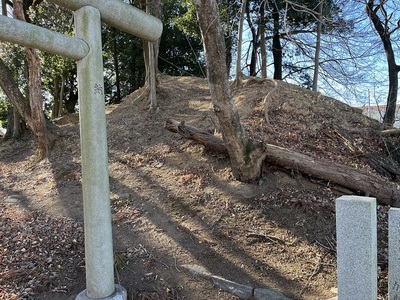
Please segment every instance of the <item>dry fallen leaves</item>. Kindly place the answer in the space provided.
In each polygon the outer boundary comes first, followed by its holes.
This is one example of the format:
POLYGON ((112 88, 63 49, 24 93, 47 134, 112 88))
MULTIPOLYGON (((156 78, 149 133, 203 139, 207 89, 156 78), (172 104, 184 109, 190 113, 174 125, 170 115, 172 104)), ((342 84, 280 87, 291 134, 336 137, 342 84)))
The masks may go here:
POLYGON ((61 272, 70 269, 72 273, 82 266, 83 256, 83 229, 81 223, 66 217, 49 217, 43 212, 26 210, 16 205, 0 204, 0 250, 1 254, 0 265, 0 299, 18 299, 49 290, 56 290, 60 292, 66 290, 60 279, 61 272))

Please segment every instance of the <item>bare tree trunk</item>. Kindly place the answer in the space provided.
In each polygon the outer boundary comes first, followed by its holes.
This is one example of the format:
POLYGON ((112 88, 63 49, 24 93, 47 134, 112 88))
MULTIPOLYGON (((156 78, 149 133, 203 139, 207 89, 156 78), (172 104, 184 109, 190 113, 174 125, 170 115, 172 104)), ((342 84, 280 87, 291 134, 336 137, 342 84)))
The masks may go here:
POLYGON ((282 80, 282 47, 280 39, 280 23, 279 8, 278 8, 276 3, 272 4, 273 8, 272 14, 274 27, 273 32, 273 40, 272 49, 274 61, 274 76, 273 78, 278 80, 282 80))
POLYGON ((226 69, 228 78, 229 78, 231 70, 232 60, 232 49, 233 45, 232 38, 232 30, 230 25, 227 29, 228 30, 227 33, 226 46, 226 69))
POLYGON ((51 117, 54 119, 59 117, 62 115, 63 101, 64 95, 65 77, 62 73, 59 80, 59 78, 58 77, 54 79, 54 86, 53 97, 54 99, 53 104, 51 117))
MULTIPOLYGON (((157 106, 156 85, 157 84, 156 79, 158 65, 156 61, 158 57, 159 47, 159 40, 155 43, 145 41, 144 44, 145 49, 144 53, 146 69, 146 84, 149 88, 149 92, 150 108, 154 110, 157 106)), ((157 14, 162 14, 162 1, 158 0, 157 3, 152 3, 148 0, 145 1, 146 8, 146 12, 154 15, 155 11, 158 18, 157 14)))
MULTIPOLYGON (((34 49, 30 48, 25 48, 25 52, 27 59, 28 63, 29 75, 29 102, 31 110, 32 124, 32 128, 37 140, 39 148, 38 155, 39 158, 45 158, 48 154, 48 146, 47 131, 46 124, 43 112, 42 103, 41 85, 40 64, 39 58, 34 49)), ((15 0, 13 4, 14 4, 14 14, 16 18, 22 21, 25 21, 25 19, 22 0, 15 0)))
MULTIPOLYGON (((164 19, 164 0, 153 0, 154 2, 154 4, 152 10, 152 14, 156 17, 163 21, 164 19)), ((157 41, 153 43, 154 51, 154 59, 155 57, 154 64, 155 64, 154 68, 156 72, 156 76, 157 75, 159 71, 158 68, 158 62, 159 52, 160 40, 162 39, 158 39, 157 41)))
POLYGON ((40 62, 37 53, 33 50, 35 49, 27 48, 25 50, 28 62, 29 72, 29 99, 31 110, 34 132, 37 139, 39 148, 38 157, 41 158, 48 156, 48 147, 47 130, 46 123, 43 112, 43 108, 41 88, 40 62))
POLYGON ((63 105, 65 82, 65 78, 64 74, 61 74, 61 80, 59 96, 59 101, 58 116, 59 118, 62 114, 63 109, 63 105))
POLYGON ((8 140, 12 138, 13 134, 13 129, 14 119, 13 121, 14 115, 14 107, 11 105, 9 105, 7 111, 7 124, 6 133, 3 138, 4 140, 8 140))
POLYGON ((21 137, 22 133, 21 118, 20 114, 19 114, 17 109, 14 106, 13 111, 13 132, 12 136, 17 139, 21 137))
POLYGON ((121 90, 120 85, 119 66, 118 52, 117 45, 117 37, 116 30, 115 28, 111 28, 112 32, 113 41, 112 45, 113 45, 112 49, 113 53, 113 61, 115 73, 115 78, 116 94, 116 98, 115 103, 120 103, 121 101, 121 90))
POLYGON ((53 91, 53 104, 51 117, 54 119, 58 117, 60 115, 58 115, 60 103, 60 82, 58 77, 56 77, 55 79, 54 77, 54 81, 53 86, 54 84, 53 91))
POLYGON ((215 0, 195 0, 196 12, 202 35, 209 86, 214 109, 220 123, 224 140, 226 144, 231 161, 232 171, 235 178, 240 181, 249 182, 257 180, 261 175, 261 171, 262 163, 265 157, 265 146, 260 142, 249 139, 247 134, 242 126, 237 108, 234 104, 229 85, 226 69, 225 45, 223 32, 221 27, 217 3, 215 0))
POLYGON ((262 4, 261 2, 260 11, 260 42, 261 62, 261 78, 267 78, 267 60, 266 49, 265 28, 265 7, 266 3, 265 0, 262 4))
POLYGON ((156 109, 157 107, 156 85, 156 71, 155 66, 154 47, 154 43, 150 42, 148 42, 149 52, 149 85, 150 91, 149 95, 150 101, 150 108, 152 109, 156 109))
POLYGON ((0 86, 13 106, 17 108, 18 111, 31 130, 33 131, 33 121, 31 117, 31 111, 29 103, 19 89, 18 85, 16 83, 13 79, 11 72, 0 58, 0 86))
POLYGON ((387 61, 389 73, 389 93, 388 91, 386 110, 383 120, 383 124, 387 126, 392 127, 395 121, 396 106, 397 102, 398 88, 399 88, 398 81, 398 74, 400 71, 400 66, 396 64, 394 51, 392 45, 390 28, 387 26, 390 24, 389 17, 383 13, 384 20, 382 21, 378 15, 378 11, 383 8, 384 2, 380 1, 375 7, 374 0, 368 0, 366 7, 366 11, 371 21, 379 35, 383 44, 386 54, 387 61))
POLYGON ((253 77, 257 76, 257 55, 259 44, 258 40, 259 40, 260 31, 260 27, 255 25, 252 21, 250 15, 248 11, 248 6, 246 9, 246 17, 249 28, 251 32, 252 37, 251 42, 249 46, 249 51, 251 46, 250 60, 249 69, 249 75, 253 77))
POLYGON ((317 35, 316 48, 314 62, 314 68, 313 85, 312 90, 315 92, 319 91, 318 90, 318 85, 319 65, 320 47, 321 43, 322 23, 323 3, 324 0, 320 0, 320 2, 318 6, 318 18, 317 35))
POLYGON ((241 50, 242 42, 244 17, 246 9, 247 1, 248 0, 242 0, 241 12, 240 15, 238 33, 237 51, 236 64, 236 77, 235 81, 236 83, 236 87, 240 86, 242 77, 241 64, 241 54, 242 56, 241 50))

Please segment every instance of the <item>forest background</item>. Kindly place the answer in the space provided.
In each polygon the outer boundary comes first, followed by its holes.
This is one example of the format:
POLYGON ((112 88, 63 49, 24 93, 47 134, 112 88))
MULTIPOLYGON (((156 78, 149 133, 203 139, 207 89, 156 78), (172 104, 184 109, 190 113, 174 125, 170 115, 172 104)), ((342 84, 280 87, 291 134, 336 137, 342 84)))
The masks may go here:
MULTIPOLYGON (((387 102, 393 90, 390 86, 390 71, 387 44, 391 48, 396 79, 398 70, 394 57, 399 51, 400 12, 396 1, 334 0, 312 0, 302 1, 278 0, 232 1, 220 0, 218 4, 225 38, 227 71, 233 80, 239 74, 264 78, 268 77, 294 83, 343 101, 353 106, 367 107, 380 105, 379 118, 383 119, 387 102), (243 38, 239 41, 238 27, 243 19, 243 38), (368 13, 369 6, 373 14, 368 13)), ((202 43, 194 5, 191 1, 149 1, 130 1, 128 2, 162 18, 164 25, 164 32, 156 50, 157 72, 177 76, 184 75, 206 77, 206 70, 202 43)), ((126 96, 146 83, 146 55, 148 47, 142 40, 104 25, 102 30, 104 54, 106 104, 118 103, 126 96)), ((39 52, 44 112, 48 120, 76 111, 78 100, 75 62, 46 52, 39 52)), ((22 1, 26 21, 66 34, 73 35, 73 15, 59 6, 43 1, 22 1)), ((11 72, 13 80, 26 98, 29 93, 27 63, 23 48, 1 42, 0 58, 11 72)), ((18 137, 23 129, 11 124, 13 117, 20 123, 4 93, 0 93, 0 121, 3 127, 8 127, 9 136, 18 137)), ((13 16, 13 1, 3 0, 2 7, 4 15, 13 16)), ((383 122, 391 125, 396 121, 392 118, 383 122)), ((397 86, 394 100, 397 101, 397 86)))
MULTIPOLYGON (((119 125, 109 131, 111 155, 111 176, 118 201, 125 197, 124 208, 132 209, 134 201, 142 202, 143 198, 134 187, 130 176, 140 174, 138 165, 151 169, 149 184, 140 186, 140 190, 152 195, 167 195, 165 188, 155 191, 154 179, 166 175, 166 187, 176 187, 187 206, 173 206, 170 211, 196 204, 213 204, 216 212, 230 209, 230 199, 217 196, 202 199, 204 186, 210 182, 210 171, 221 170, 217 183, 225 180, 237 187, 232 194, 236 197, 239 191, 246 191, 245 197, 266 199, 275 205, 278 201, 309 208, 314 221, 316 207, 325 213, 321 219, 333 221, 333 212, 331 188, 336 182, 350 189, 339 193, 359 192, 363 182, 363 195, 379 196, 378 201, 387 205, 400 205, 396 180, 400 177, 398 166, 399 150, 396 130, 383 130, 393 126, 396 120, 399 67, 396 63, 400 23, 397 3, 393 1, 289 1, 218 1, 218 8, 213 0, 177 1, 155 1, 128 2, 162 19, 164 30, 161 40, 151 45, 105 25, 102 29, 104 50, 105 104, 109 112, 119 107, 108 119, 108 126, 119 125), (208 129, 211 121, 213 130, 205 132, 212 141, 221 134, 225 140, 217 139, 225 147, 231 162, 231 169, 227 168, 227 160, 212 155, 211 169, 193 166, 193 160, 180 156, 172 159, 178 162, 191 164, 190 168, 180 165, 171 173, 165 161, 157 161, 183 149, 168 136, 160 135, 159 130, 171 124, 170 131, 193 130, 193 125, 208 129), (362 115, 359 111, 329 97, 334 97, 355 106, 383 105, 381 124, 362 115), (319 193, 329 192, 329 206, 310 193, 314 178, 325 179, 324 189, 317 188, 319 193), (182 118, 183 104, 190 102, 205 103, 209 116, 203 113, 204 106, 190 107, 183 122, 172 122, 170 112, 180 112, 175 117, 182 118), (300 182, 302 195, 293 193, 297 189, 282 181, 292 182, 300 170, 300 161, 308 178, 300 182), (261 170, 265 156, 268 164, 276 164, 289 169, 289 179, 273 167, 261 170), (241 113, 245 127, 241 126, 238 111, 234 111, 229 86, 239 99, 241 113), (317 204, 311 205, 300 196, 309 194, 317 204), (316 157, 327 157, 330 162, 314 164, 316 157), (197 112, 201 121, 185 127, 186 120, 190 124, 197 112), (157 86, 160 107, 152 91, 154 82, 157 86), (122 148, 121 157, 114 156, 113 146, 122 148), (193 195, 193 180, 201 182, 196 187, 200 193, 193 195), (282 186, 290 190, 289 196, 282 195, 282 186), (258 184, 244 185, 231 179, 258 184), (203 79, 208 74, 209 90, 203 79), (263 144, 257 141, 268 141, 266 152, 263 144), (298 158, 293 167, 289 158, 298 158), (128 108, 140 109, 134 115, 128 108), (313 90, 309 92, 290 83, 313 90), (315 166, 311 175, 309 165, 315 166), (384 177, 373 176, 375 171, 384 177), (223 43, 223 48, 212 48, 223 43)), ((80 202, 63 201, 72 197, 80 200, 81 183, 77 120, 78 97, 75 63, 60 57, 1 43, 0 84, 7 98, 3 96, 2 124, 7 127, 4 145, 13 145, 15 150, 25 141, 33 141, 33 135, 23 133, 33 131, 39 146, 29 147, 29 155, 37 151, 32 160, 36 174, 26 172, 31 166, 21 168, 6 158, 2 166, 4 190, 16 192, 20 188, 35 201, 47 200, 47 205, 68 204, 68 210, 74 211, 80 202), (48 193, 52 171, 56 174, 54 197, 36 197, 37 174, 46 180, 39 193, 48 193), (15 176, 16 171, 33 180, 28 184, 15 176), (61 125, 62 120, 71 123, 66 128, 61 125), (61 201, 53 201, 59 194, 64 196, 61 201), (51 152, 48 159, 39 160, 51 152), (15 143, 20 136, 26 138, 15 143)), ((2 14, 73 36, 74 27, 71 13, 44 1, 16 0, 2 0, 2 14)), ((323 277, 318 285, 327 293, 326 287, 334 287, 333 262, 330 255, 325 275, 329 274, 329 285, 323 277)), ((324 248, 335 254, 331 222, 324 227, 324 238, 329 244, 324 248)), ((269 212, 283 220, 288 216, 293 216, 292 207, 279 213, 270 207, 261 213, 269 212)), ((303 288, 292 288, 302 294, 315 274, 315 266, 311 265, 303 288)), ((383 259, 381 279, 385 282, 387 259, 383 259)), ((223 215, 212 215, 212 227, 222 219, 223 215)), ((298 245, 291 242, 287 250, 299 251, 298 245)), ((231 228, 243 228, 244 217, 231 228)), ((242 246, 249 235, 238 234, 242 246)), ((207 153, 194 150, 204 162, 207 153)), ((153 198, 156 205, 168 202, 153 198)), ((288 223, 297 227, 298 222, 289 219, 288 223)), ((295 272, 304 270, 304 265, 298 265, 295 272)), ((312 253, 308 247, 298 252, 312 253)), ((259 228, 250 221, 248 228, 259 228)), ((129 210, 120 220, 133 214, 129 210)), ((386 254, 384 241, 380 253, 386 254)), ((123 231, 121 237, 132 236, 123 231)), ((383 227, 387 223, 382 220, 378 223, 383 227)), ((292 261, 279 258, 277 262, 292 261)), ((49 211, 42 202, 42 210, 49 211)), ((218 195, 210 190, 207 195, 218 195)), ((175 197, 170 202, 178 203, 175 197)), ((206 265, 215 265, 212 260, 206 265)))

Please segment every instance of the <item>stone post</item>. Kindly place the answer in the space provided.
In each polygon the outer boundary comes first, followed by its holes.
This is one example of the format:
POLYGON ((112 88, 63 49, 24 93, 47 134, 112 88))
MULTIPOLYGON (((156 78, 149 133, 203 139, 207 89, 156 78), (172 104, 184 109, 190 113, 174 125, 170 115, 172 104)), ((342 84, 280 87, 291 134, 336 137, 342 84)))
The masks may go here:
POLYGON ((337 241, 338 300, 353 300, 357 299, 368 300, 377 300, 377 237, 376 214, 376 198, 353 196, 342 196, 336 200, 336 219, 337 241))
POLYGON ((389 257, 388 261, 389 267, 389 280, 388 285, 389 300, 400 300, 400 208, 389 208, 389 216, 388 243, 389 241, 388 249, 389 247, 388 253, 389 257))
POLYGON ((88 55, 77 62, 78 85, 80 128, 83 196, 84 216, 85 248, 86 283, 86 289, 77 296, 76 300, 91 299, 126 299, 126 291, 114 284, 114 270, 109 185, 105 105, 104 94, 103 71, 100 12, 95 8, 87 6, 74 12, 76 36, 84 41, 89 45, 90 51, 88 55), (121 294, 119 298, 115 298, 115 291, 121 294))

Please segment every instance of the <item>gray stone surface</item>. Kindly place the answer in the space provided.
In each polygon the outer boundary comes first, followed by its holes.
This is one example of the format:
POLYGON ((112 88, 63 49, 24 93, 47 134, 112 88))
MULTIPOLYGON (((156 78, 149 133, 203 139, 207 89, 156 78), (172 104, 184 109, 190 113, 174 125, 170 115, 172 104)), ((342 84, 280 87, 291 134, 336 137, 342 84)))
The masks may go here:
MULTIPOLYGON (((116 284, 115 287, 115 292, 109 296, 107 297, 99 298, 97 299, 106 300, 127 300, 127 293, 126 289, 121 286, 116 284)), ((77 295, 76 300, 94 300, 94 298, 89 298, 87 295, 86 290, 83 291, 77 295)))
POLYGON ((82 100, 79 104, 79 114, 81 149, 82 179, 82 189, 84 217, 85 251, 86 293, 91 297, 97 299, 111 294, 114 290, 114 263, 112 234, 108 164, 108 157, 106 123, 105 107, 99 103, 104 103, 104 84, 102 54, 100 11, 88 5, 74 12, 76 36, 86 42, 90 46, 90 51, 86 57, 77 61, 78 98, 82 100))
POLYGON ((337 239, 338 288, 338 299, 343 300, 377 300, 377 237, 376 214, 376 198, 353 196, 342 196, 336 200, 336 217, 337 239))
POLYGON ((214 284, 218 286, 219 288, 232 294, 236 296, 240 299, 251 299, 251 298, 253 294, 253 288, 252 286, 240 284, 223 278, 218 276, 212 276, 211 278, 214 284))
POLYGON ((286 297, 278 291, 266 288, 255 288, 249 285, 242 284, 232 281, 226 279, 212 274, 202 266, 190 264, 185 264, 180 267, 187 269, 193 274, 207 279, 211 279, 212 282, 221 289, 232 294, 236 296, 240 299, 268 300, 289 300, 291 299, 286 297))
POLYGON ((389 208, 389 222, 388 243, 389 241, 388 249, 389 247, 388 253, 389 257, 388 261, 389 265, 388 272, 389 278, 388 283, 388 287, 389 299, 393 300, 396 299, 400 299, 400 251, 399 253, 400 245, 400 208, 389 208))
POLYGON ((255 289, 254 290, 253 299, 256 300, 289 300, 291 299, 287 297, 278 291, 273 290, 271 289, 261 288, 257 288, 255 289))

